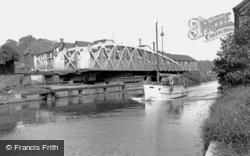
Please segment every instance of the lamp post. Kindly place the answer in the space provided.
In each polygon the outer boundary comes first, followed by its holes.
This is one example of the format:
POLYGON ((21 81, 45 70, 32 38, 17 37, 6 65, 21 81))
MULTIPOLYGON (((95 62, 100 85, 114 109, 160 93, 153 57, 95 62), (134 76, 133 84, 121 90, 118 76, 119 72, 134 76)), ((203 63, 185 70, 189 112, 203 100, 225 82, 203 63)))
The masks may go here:
POLYGON ((159 83, 159 60, 158 47, 158 21, 156 21, 156 45, 157 59, 157 83, 159 83))
POLYGON ((163 51, 163 35, 164 37, 163 26, 162 29, 162 33, 161 31, 162 41, 162 53, 163 51))

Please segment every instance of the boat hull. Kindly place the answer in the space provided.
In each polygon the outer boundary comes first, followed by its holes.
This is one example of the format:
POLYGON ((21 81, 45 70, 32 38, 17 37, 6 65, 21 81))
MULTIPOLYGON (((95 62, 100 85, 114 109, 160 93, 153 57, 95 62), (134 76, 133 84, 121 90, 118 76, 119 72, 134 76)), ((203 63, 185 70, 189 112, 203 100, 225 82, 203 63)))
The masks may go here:
POLYGON ((145 99, 149 99, 166 100, 173 99, 185 96, 186 95, 186 91, 184 86, 180 85, 172 86, 161 85, 155 84, 145 84, 143 87, 144 91, 145 99))

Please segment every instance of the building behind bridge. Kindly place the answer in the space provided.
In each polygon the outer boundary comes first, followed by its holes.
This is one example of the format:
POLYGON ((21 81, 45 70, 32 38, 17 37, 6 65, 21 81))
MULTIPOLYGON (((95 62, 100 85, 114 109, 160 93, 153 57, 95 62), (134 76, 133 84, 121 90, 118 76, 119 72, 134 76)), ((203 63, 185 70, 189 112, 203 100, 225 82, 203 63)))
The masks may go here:
POLYGON ((25 68, 30 71, 31 70, 35 69, 35 67, 39 68, 41 70, 49 71, 53 69, 53 64, 54 56, 55 56, 60 52, 63 50, 66 50, 75 47, 85 47, 91 42, 79 41, 75 41, 75 43, 66 42, 65 43, 63 39, 60 39, 60 42, 56 43, 54 43, 50 41, 42 39, 39 39, 35 42, 25 50, 24 55, 25 68))
POLYGON ((165 53, 161 53, 164 55, 172 59, 181 65, 188 71, 197 71, 198 69, 197 63, 198 61, 191 57, 187 55, 175 54, 165 53))

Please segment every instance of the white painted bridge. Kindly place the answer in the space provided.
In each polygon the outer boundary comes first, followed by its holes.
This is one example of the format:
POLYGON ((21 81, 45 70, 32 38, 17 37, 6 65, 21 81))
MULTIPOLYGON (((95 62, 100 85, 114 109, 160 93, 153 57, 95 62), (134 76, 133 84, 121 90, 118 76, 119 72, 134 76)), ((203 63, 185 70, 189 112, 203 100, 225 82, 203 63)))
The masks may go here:
POLYGON ((142 47, 138 47, 128 46, 120 44, 116 44, 113 42, 105 42, 103 43, 97 43, 91 44, 87 47, 76 47, 68 49, 65 49, 59 52, 53 52, 53 56, 47 57, 46 56, 42 59, 38 57, 34 57, 35 69, 41 70, 43 69, 55 71, 82 70, 97 70, 120 71, 156 71, 157 67, 157 57, 159 56, 159 71, 166 72, 173 71, 177 72, 182 71, 187 71, 187 69, 182 65, 173 60, 162 53, 158 53, 158 56, 156 52, 142 47), (44 62, 36 63, 40 61, 44 62))

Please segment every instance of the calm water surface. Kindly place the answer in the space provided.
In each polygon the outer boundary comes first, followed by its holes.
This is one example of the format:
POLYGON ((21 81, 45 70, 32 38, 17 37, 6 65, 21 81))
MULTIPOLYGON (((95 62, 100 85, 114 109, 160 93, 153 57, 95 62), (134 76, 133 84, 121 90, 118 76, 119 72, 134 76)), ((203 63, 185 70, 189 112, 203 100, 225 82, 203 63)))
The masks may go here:
POLYGON ((76 98, 70 98, 58 99, 55 103, 37 102, 19 104, 3 105, 0 106, 0 140, 26 140, 48 139, 65 140, 65 156, 71 156, 75 155, 80 156, 121 156, 127 155, 138 156, 190 156, 201 155, 201 150, 202 146, 200 142, 199 131, 199 127, 206 114, 208 108, 214 101, 217 95, 218 82, 210 82, 194 87, 188 88, 188 93, 187 97, 170 101, 144 101, 142 91, 104 95, 86 96, 80 99, 76 98))

